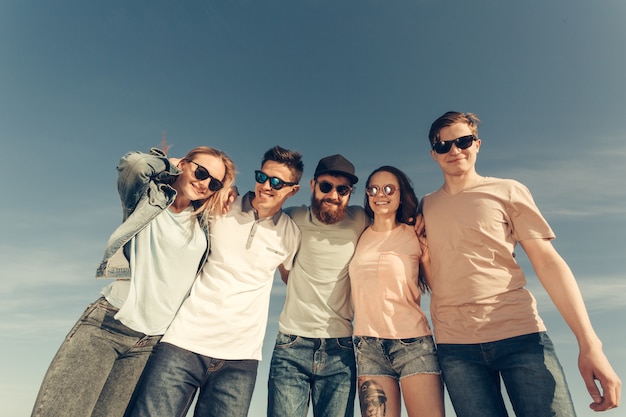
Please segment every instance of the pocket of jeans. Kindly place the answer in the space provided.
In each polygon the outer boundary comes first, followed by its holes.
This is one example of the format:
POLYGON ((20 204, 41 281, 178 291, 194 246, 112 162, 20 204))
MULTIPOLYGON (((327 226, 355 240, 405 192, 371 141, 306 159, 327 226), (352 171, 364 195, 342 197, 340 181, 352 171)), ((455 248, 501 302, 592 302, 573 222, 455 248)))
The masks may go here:
POLYGON ((424 338, 418 337, 413 337, 415 338, 411 338, 399 339, 399 341, 402 345, 406 345, 408 346, 416 343, 417 342, 422 340, 424 338))
POLYGON ((340 348, 352 350, 354 349, 354 342, 352 337, 346 337, 342 338, 337 338, 337 344, 340 348))
POLYGON ((88 321, 90 316, 98 307, 99 303, 102 298, 101 298, 88 305, 80 317, 68 333, 66 337, 66 341, 70 340, 79 328, 83 325, 88 321))
POLYGON ((286 348, 292 346, 296 341, 298 336, 285 334, 279 332, 276 338, 276 341, 275 346, 278 348, 286 348))
POLYGON ((424 336, 421 337, 402 339, 399 340, 402 345, 411 347, 409 346, 421 345, 421 348, 423 351, 431 353, 436 352, 436 348, 433 340, 431 336, 424 336))
POLYGON ((104 310, 109 313, 112 313, 114 316, 119 310, 119 309, 115 307, 106 300, 106 298, 102 297, 99 299, 94 303, 95 307, 104 310))

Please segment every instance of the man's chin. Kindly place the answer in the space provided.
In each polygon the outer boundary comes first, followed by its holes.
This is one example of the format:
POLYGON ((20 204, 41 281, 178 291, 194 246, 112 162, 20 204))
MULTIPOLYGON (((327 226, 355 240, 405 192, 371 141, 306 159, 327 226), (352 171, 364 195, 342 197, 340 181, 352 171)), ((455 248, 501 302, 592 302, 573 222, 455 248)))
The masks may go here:
POLYGON ((341 205, 334 202, 330 202, 321 200, 317 200, 312 197, 312 210, 316 218, 321 222, 325 224, 334 224, 340 221, 345 217, 346 207, 341 205))
POLYGON ((334 224, 340 222, 345 216, 345 208, 340 206, 335 205, 333 204, 331 208, 326 210, 326 206, 323 206, 325 209, 320 211, 318 219, 319 220, 326 224, 334 224))

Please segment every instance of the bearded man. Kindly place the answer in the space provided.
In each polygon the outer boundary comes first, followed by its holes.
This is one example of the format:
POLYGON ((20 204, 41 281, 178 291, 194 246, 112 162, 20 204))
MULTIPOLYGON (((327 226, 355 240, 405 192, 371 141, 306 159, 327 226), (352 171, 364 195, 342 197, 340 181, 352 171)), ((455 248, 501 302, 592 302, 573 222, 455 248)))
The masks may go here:
POLYGON ((359 238, 369 221, 362 207, 348 205, 353 188, 358 181, 353 164, 341 155, 337 154, 320 159, 310 184, 312 193, 310 206, 291 207, 285 210, 299 227, 302 234, 301 245, 291 271, 279 266, 282 280, 287 284, 285 304, 279 319, 279 329, 272 357, 268 385, 268 417, 306 416, 310 398, 315 415, 322 416, 352 417, 354 413, 354 402, 356 391, 356 368, 352 338, 352 310, 348 266, 359 238))

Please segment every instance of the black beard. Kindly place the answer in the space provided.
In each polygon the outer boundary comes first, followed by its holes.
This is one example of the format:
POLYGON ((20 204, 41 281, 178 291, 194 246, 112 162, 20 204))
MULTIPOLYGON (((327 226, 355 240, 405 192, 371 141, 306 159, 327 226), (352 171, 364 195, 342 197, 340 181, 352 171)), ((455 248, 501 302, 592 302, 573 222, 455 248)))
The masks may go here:
POLYGON ((347 204, 342 204, 330 199, 316 199, 314 194, 311 197, 311 209, 316 218, 321 222, 329 225, 334 224, 340 221, 345 217, 347 206, 347 204), (321 206, 324 202, 328 202, 335 205, 338 208, 335 210, 331 210, 325 209, 321 206))

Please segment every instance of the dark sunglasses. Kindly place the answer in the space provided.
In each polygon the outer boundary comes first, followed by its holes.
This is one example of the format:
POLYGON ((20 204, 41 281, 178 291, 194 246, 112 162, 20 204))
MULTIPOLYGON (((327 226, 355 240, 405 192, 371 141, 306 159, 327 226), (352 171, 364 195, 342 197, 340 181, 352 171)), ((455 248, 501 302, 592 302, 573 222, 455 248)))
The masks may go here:
POLYGON ((440 154, 444 154, 449 152, 453 144, 459 149, 466 149, 470 147, 474 141, 478 139, 475 135, 468 135, 457 138, 453 140, 445 141, 439 141, 432 144, 432 148, 436 153, 440 154))
POLYGON ((260 184, 264 184, 268 179, 271 188, 275 190, 281 190, 285 185, 289 186, 293 186, 299 184, 296 182, 288 182, 281 179, 277 177, 270 177, 262 171, 256 170, 255 173, 255 178, 256 182, 260 184))
POLYGON ((195 178, 201 181, 211 178, 208 185, 209 190, 215 192, 223 188, 223 183, 219 180, 212 176, 206 168, 199 164, 189 159, 184 159, 188 162, 190 162, 196 165, 196 168, 194 172, 195 178))
POLYGON ((381 187, 377 185, 370 186, 366 188, 366 192, 368 196, 374 197, 382 193, 387 196, 389 196, 393 195, 396 191, 397 190, 395 185, 391 184, 386 184, 381 187))
POLYGON ((335 188, 337 192, 340 196, 345 196, 348 194, 352 191, 352 187, 345 185, 339 185, 335 187, 335 185, 329 182, 324 181, 320 182, 315 181, 319 186, 320 191, 325 194, 329 193, 335 188))

